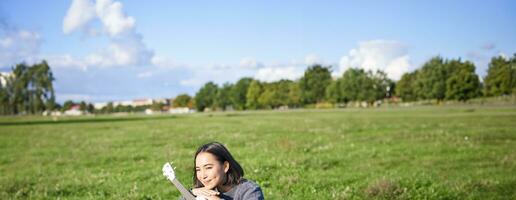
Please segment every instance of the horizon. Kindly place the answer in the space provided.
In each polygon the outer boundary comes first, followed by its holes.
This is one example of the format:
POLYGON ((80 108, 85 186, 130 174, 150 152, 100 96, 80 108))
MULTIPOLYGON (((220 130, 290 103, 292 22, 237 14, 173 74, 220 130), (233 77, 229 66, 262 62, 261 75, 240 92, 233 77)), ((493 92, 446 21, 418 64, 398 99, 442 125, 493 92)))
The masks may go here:
POLYGON ((339 76, 350 67, 385 71, 391 79, 397 80, 404 73, 415 70, 432 57, 439 55, 446 59, 459 58, 473 62, 481 80, 486 74, 487 66, 491 58, 499 55, 512 56, 516 51, 516 12, 516 1, 473 2, 460 1, 405 2, 401 1, 357 2, 314 2, 304 1, 274 2, 230 2, 223 4, 208 1, 203 3, 157 1, 142 3, 137 1, 89 0, 59 1, 48 2, 7 0, 0 3, 0 71, 7 72, 13 66, 22 62, 32 63, 47 60, 56 79, 54 86, 59 104, 69 99, 75 102, 85 101, 93 103, 130 100, 145 98, 171 98, 184 93, 193 96, 204 83, 212 81, 219 85, 226 82, 235 83, 239 78, 248 77, 267 82, 283 79, 295 80, 301 77, 307 66, 317 63, 334 67, 333 76, 339 76), (51 11, 42 13, 38 10, 51 11))

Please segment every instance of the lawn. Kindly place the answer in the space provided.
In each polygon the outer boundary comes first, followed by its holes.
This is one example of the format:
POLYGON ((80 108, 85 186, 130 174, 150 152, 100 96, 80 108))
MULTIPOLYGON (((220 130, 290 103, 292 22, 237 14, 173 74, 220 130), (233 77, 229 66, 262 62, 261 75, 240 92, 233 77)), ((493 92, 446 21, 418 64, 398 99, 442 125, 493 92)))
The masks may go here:
POLYGON ((193 154, 198 146, 208 141, 219 141, 225 144, 244 168, 246 177, 257 182, 263 189, 266 199, 516 199, 516 106, 481 106, 429 106, 428 107, 274 111, 202 113, 189 115, 161 115, 95 116, 71 117, 54 119, 45 117, 0 117, 0 199, 177 199, 179 192, 168 183, 161 173, 161 167, 167 161, 174 161, 178 178, 190 187, 192 180, 193 154))

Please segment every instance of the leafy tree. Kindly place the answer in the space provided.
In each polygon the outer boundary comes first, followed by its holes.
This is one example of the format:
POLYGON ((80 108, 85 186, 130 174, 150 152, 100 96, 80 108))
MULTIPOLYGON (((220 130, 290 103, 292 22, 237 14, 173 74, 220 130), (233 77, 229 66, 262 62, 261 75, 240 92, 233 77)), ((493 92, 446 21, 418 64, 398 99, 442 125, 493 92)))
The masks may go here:
POLYGON ((233 85, 229 83, 225 83, 218 91, 217 89, 217 95, 215 101, 216 108, 217 107, 223 109, 221 110, 226 110, 228 107, 232 105, 231 97, 230 94, 233 87, 233 85))
POLYGON ((301 92, 301 96, 303 103, 309 104, 323 101, 325 97, 326 88, 331 82, 331 69, 330 71, 331 66, 322 66, 318 64, 311 66, 305 71, 304 76, 300 80, 299 84, 301 92))
POLYGON ((289 107, 296 107, 300 105, 301 96, 301 92, 299 86, 299 84, 295 82, 291 82, 289 85, 288 98, 288 103, 289 107))
POLYGON ((351 68, 346 70, 341 78, 335 81, 327 89, 327 98, 331 98, 331 102, 342 102, 346 103, 350 101, 365 101, 371 104, 375 101, 383 99, 391 96, 394 85, 394 81, 390 80, 385 72, 379 70, 374 73, 371 71, 364 71, 363 69, 351 68))
POLYGON ((444 60, 438 56, 431 59, 425 63, 422 67, 420 71, 417 75, 416 82, 416 90, 417 96, 423 99, 433 99, 442 100, 445 98, 446 88, 446 81, 448 77, 448 70, 444 60))
POLYGON ((85 101, 81 101, 79 105, 79 109, 84 112, 87 111, 87 105, 85 101))
POLYGON ((339 95, 341 100, 346 103, 350 101, 355 101, 359 100, 359 95, 361 91, 362 88, 361 83, 364 78, 363 77, 367 76, 365 71, 362 69, 352 68, 350 68, 344 72, 342 77, 339 81, 340 95, 339 95))
POLYGON ((340 87, 341 78, 336 80, 332 80, 329 86, 327 87, 325 92, 326 100, 332 103, 336 103, 341 102, 342 97, 340 87))
POLYGON ((89 103, 88 103, 87 108, 87 112, 89 113, 93 113, 91 114, 95 113, 95 108, 93 104, 89 103))
POLYGON ((516 91, 516 53, 512 58, 508 60, 502 56, 494 57, 490 61, 488 69, 488 73, 484 79, 484 92, 486 96, 496 96, 514 94, 516 91))
POLYGON ((417 70, 415 71, 410 73, 406 73, 402 75, 401 79, 397 82, 395 92, 397 96, 401 97, 403 101, 413 101, 417 100, 417 98, 415 84, 418 71, 417 70))
POLYGON ((247 95, 248 89, 250 85, 253 80, 252 78, 244 77, 246 78, 241 78, 232 88, 231 92, 230 93, 232 104, 233 104, 235 109, 239 110, 243 110, 246 109, 247 95))
POLYGON ((199 90, 195 97, 196 106, 198 111, 204 111, 205 108, 213 108, 215 105, 215 99, 217 96, 218 87, 215 83, 211 82, 208 82, 199 90))
POLYGON ((191 105, 192 97, 191 97, 187 94, 179 94, 174 100, 172 105, 174 106, 172 107, 190 107, 191 105))
POLYGON ((368 73, 369 77, 373 80, 373 86, 375 93, 375 100, 380 100, 382 99, 391 97, 393 93, 395 85, 394 81, 388 78, 386 73, 380 70, 378 70, 374 73, 370 72, 368 73))
POLYGON ((150 108, 152 111, 161 111, 164 105, 163 103, 159 102, 153 102, 150 108))
POLYGON ((10 97, 12 96, 12 77, 8 75, 4 76, 0 73, 0 114, 6 115, 10 114, 14 114, 13 111, 10 97))
POLYGON ((247 92, 246 97, 247 102, 246 103, 246 107, 250 109, 258 109, 260 106, 258 99, 260 98, 262 91, 262 84, 257 80, 253 80, 250 85, 247 92))
POLYGON ((268 108, 268 109, 276 107, 278 103, 277 102, 277 98, 275 97, 276 93, 276 89, 274 84, 268 83, 264 83, 262 86, 263 90, 258 99, 258 103, 261 107, 268 108))
POLYGON ((12 90, 10 103, 13 109, 13 114, 17 114, 21 112, 24 112, 28 110, 28 93, 29 93, 27 89, 29 80, 28 73, 29 67, 25 63, 17 64, 13 70, 12 90))
POLYGON ((32 96, 32 113, 39 113, 45 110, 53 110, 55 103, 55 96, 52 82, 55 80, 52 72, 47 62, 44 60, 40 63, 32 66, 29 71, 29 89, 33 95, 32 96))
POLYGON ((27 64, 23 63, 18 64, 13 67, 11 75, 2 76, 3 83, 1 87, 0 98, 2 105, 2 114, 36 113, 40 113, 45 110, 53 110, 55 107, 55 97, 52 82, 54 80, 53 75, 46 61, 44 60, 40 63, 29 66, 27 64))
POLYGON ((108 102, 108 104, 102 109, 104 113, 113 113, 114 111, 114 107, 113 102, 108 102))
POLYGON ((66 111, 71 109, 71 108, 74 104, 74 102, 70 100, 67 100, 67 102, 66 100, 61 108, 61 111, 66 111))
POLYGON ((375 80, 371 77, 373 76, 371 71, 365 73, 361 73, 357 80, 358 81, 357 83, 359 90, 357 98, 358 101, 365 101, 371 104, 377 99, 378 95, 378 91, 377 87, 375 80))
POLYGON ((459 60, 453 60, 447 63, 450 68, 454 69, 454 72, 450 74, 450 75, 446 82, 446 99, 451 99, 463 101, 476 97, 480 94, 480 84, 478 76, 475 73, 475 68, 474 64, 468 61, 462 62, 459 60))

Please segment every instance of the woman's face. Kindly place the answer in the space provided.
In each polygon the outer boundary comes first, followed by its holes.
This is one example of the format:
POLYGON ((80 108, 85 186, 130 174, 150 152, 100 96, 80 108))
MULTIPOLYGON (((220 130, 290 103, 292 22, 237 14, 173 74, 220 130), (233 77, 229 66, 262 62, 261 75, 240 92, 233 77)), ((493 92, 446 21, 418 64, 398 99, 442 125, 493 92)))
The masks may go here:
POLYGON ((197 155, 196 160, 196 178, 208 189, 213 189, 218 186, 223 184, 225 175, 229 168, 229 164, 227 161, 222 164, 219 162, 213 154, 206 152, 202 152, 197 155))

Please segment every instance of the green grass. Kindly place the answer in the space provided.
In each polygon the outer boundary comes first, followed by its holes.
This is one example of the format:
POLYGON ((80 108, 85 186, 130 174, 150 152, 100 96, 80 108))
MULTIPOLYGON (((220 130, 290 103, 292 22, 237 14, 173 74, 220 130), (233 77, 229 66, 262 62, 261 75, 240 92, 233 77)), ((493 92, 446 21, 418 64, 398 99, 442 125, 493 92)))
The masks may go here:
POLYGON ((244 168, 246 177, 260 184, 267 199, 516 199, 516 107, 481 107, 475 106, 361 109, 315 110, 238 112, 168 116, 100 116, 60 118, 56 121, 42 117, 0 117, 0 199, 177 199, 179 193, 161 176, 161 168, 165 161, 173 161, 177 167, 178 178, 186 185, 190 185, 192 177, 193 153, 200 144, 215 140, 224 143, 244 168))

